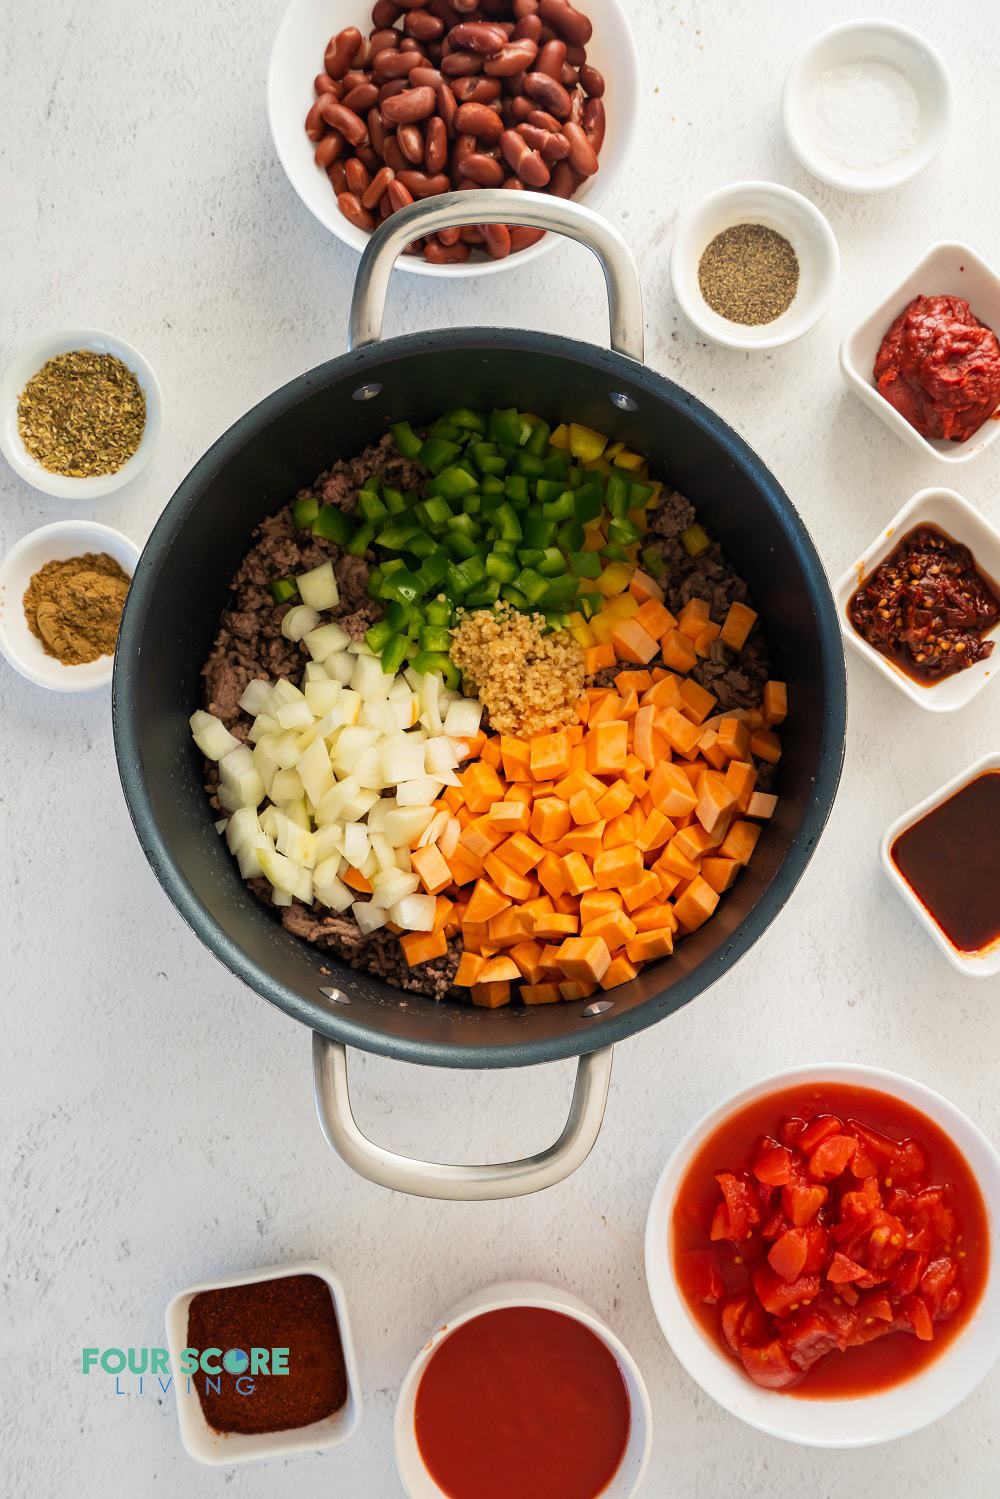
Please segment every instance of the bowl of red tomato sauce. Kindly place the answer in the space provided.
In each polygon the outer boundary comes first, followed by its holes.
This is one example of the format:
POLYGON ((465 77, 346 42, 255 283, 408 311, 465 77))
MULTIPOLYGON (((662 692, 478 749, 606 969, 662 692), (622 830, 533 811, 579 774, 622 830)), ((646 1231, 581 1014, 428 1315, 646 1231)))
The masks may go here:
POLYGON ((804 1067, 763 1079, 715 1107, 678 1146, 657 1183, 646 1227, 646 1273, 654 1309, 668 1343, 691 1377, 727 1411, 771 1435, 809 1445, 846 1448, 892 1440, 924 1427, 956 1406, 986 1375, 1000 1352, 1000 1276, 997 1269, 1000 1156, 976 1125, 945 1099, 919 1082, 872 1066, 834 1064, 804 1067))
POLYGON ((648 1463, 652 1440, 651 1409, 642 1374, 621 1341, 579 1299, 567 1292, 532 1282, 517 1282, 474 1293, 452 1309, 426 1341, 403 1381, 396 1408, 394 1442, 398 1473, 409 1499, 584 1499, 629 1499, 637 1493, 648 1463))

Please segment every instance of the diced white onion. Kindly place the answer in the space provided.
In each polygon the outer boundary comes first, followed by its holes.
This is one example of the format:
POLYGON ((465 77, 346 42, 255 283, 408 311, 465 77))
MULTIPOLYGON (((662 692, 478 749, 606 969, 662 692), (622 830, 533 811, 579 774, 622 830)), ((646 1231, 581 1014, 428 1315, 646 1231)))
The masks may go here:
POLYGON ((296 577, 299 594, 303 604, 319 611, 335 607, 339 601, 339 594, 332 563, 326 562, 318 567, 296 577))
POLYGON ((346 631, 336 622, 330 621, 308 632, 304 638, 304 643, 314 661, 325 662, 335 653, 345 651, 350 642, 350 638, 346 631))
POLYGON ((202 754, 207 758, 214 761, 220 761, 240 747, 240 741, 226 729, 225 725, 214 715, 202 710, 198 710, 191 715, 189 722, 195 742, 202 754))
POLYGON ((388 915, 386 910, 369 902, 355 900, 352 905, 351 910, 362 933, 367 934, 385 925, 388 919, 388 915))
POLYGON ((281 631, 283 636, 291 641, 296 642, 301 640, 318 626, 320 618, 318 611, 303 603, 295 606, 288 610, 281 622, 281 631))
POLYGON ((424 894, 409 894, 389 908, 390 919, 398 926, 410 931, 432 931, 436 913, 436 901, 434 897, 424 894))
POLYGON ((415 874, 406 872, 394 867, 377 872, 372 880, 372 903, 388 908, 404 898, 413 894, 419 889, 419 877, 415 874))
POLYGON ((267 712, 272 693, 272 685, 265 679, 254 679, 247 684, 239 700, 239 705, 244 712, 253 717, 267 712))
POLYGON ((476 700, 467 698, 460 698, 449 704, 444 719, 443 727, 445 734, 460 738, 474 737, 479 731, 483 709, 481 703, 476 700))

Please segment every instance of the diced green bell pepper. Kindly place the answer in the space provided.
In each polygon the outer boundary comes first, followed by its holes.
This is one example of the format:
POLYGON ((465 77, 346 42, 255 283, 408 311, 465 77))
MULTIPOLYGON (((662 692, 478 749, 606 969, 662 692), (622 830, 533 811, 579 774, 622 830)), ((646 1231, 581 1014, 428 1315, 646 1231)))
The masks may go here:
POLYGON ((350 541, 354 531, 354 526, 349 516, 337 506, 331 504, 321 507, 311 528, 314 534, 343 547, 350 541))
POLYGON ((277 604, 284 604, 297 596, 298 592, 297 584, 294 578, 286 577, 272 580, 269 586, 272 597, 277 604))
POLYGON ((314 495, 309 495, 297 499, 293 505, 293 517, 294 523, 298 529, 307 530, 311 528, 320 512, 320 503, 314 495))
POLYGON ((422 446, 422 439, 415 434, 410 423, 406 421, 394 424, 390 428, 390 433, 397 448, 402 455, 411 460, 415 460, 419 457, 422 446))

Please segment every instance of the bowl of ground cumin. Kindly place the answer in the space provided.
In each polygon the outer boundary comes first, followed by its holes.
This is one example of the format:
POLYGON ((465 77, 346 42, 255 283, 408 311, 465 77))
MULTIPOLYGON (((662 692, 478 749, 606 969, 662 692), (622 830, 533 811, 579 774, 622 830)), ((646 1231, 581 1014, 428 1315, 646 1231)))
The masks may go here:
POLYGON ((122 339, 95 329, 77 328, 41 336, 20 350, 7 366, 0 381, 0 451, 17 474, 39 491, 64 499, 93 499, 117 489, 135 478, 150 460, 161 427, 162 399, 155 373, 137 349, 122 339))
POLYGON ((110 684, 118 626, 131 579, 140 551, 125 535, 103 524, 86 521, 64 521, 41 527, 14 545, 0 561, 0 652, 17 672, 38 685, 61 691, 85 691, 110 684))

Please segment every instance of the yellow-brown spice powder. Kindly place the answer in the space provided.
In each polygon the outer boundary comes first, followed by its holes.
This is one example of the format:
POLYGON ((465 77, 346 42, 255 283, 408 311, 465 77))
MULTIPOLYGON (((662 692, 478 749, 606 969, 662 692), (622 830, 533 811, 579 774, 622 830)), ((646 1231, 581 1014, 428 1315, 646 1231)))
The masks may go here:
POLYGON ((48 562, 32 576, 22 601, 27 623, 32 632, 41 642, 46 653, 67 665, 83 665, 114 652, 119 623, 130 581, 129 576, 114 559, 105 553, 88 553, 79 557, 48 562))

